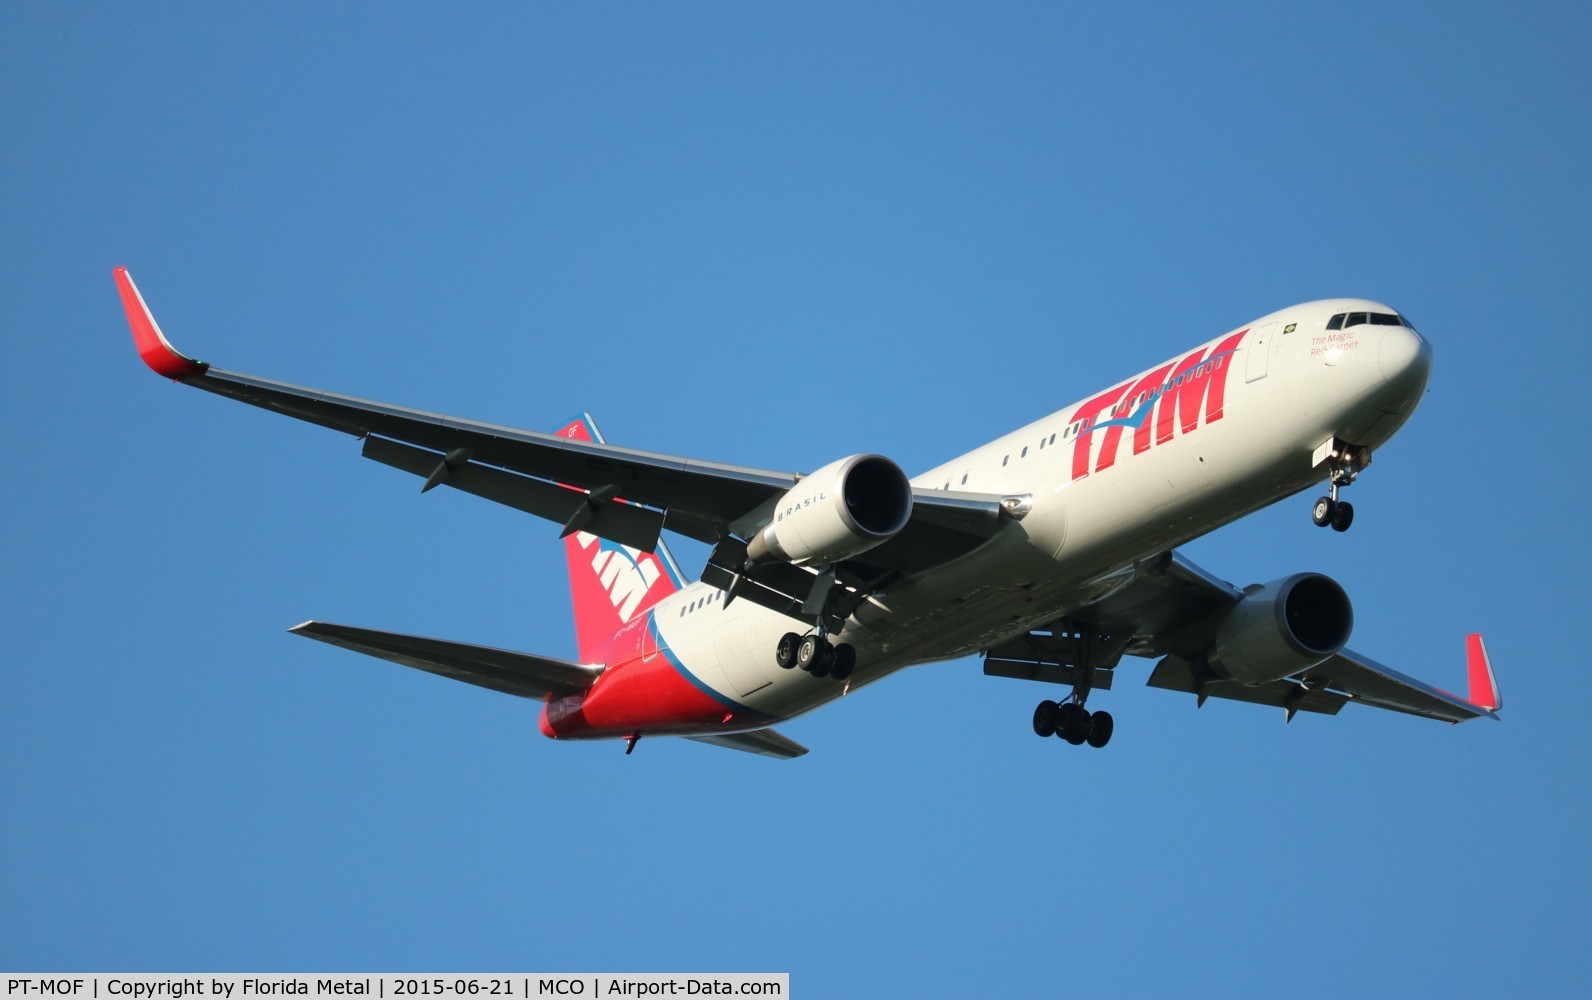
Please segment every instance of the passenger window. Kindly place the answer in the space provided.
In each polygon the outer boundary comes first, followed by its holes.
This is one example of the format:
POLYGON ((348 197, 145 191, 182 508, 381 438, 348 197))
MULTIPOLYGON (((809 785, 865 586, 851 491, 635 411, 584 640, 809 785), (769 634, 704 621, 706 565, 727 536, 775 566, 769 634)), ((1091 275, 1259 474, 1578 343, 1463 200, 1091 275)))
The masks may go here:
POLYGON ((1007 465, 1009 460, 1009 454, 1003 457, 1002 464, 1003 467, 1007 465))
POLYGON ((1027 454, 1028 448, 1027 446, 1024 446, 1020 453, 1020 458, 1025 458, 1027 454))
POLYGON ((1056 434, 1052 433, 1049 438, 1050 443, 1054 443, 1056 438, 1056 434))
POLYGON ((961 485, 966 485, 968 480, 968 474, 964 473, 961 477, 960 481, 961 485))
POLYGON ((1326 326, 1326 330, 1339 330, 1343 328, 1345 318, 1346 314, 1338 314, 1331 317, 1326 326))

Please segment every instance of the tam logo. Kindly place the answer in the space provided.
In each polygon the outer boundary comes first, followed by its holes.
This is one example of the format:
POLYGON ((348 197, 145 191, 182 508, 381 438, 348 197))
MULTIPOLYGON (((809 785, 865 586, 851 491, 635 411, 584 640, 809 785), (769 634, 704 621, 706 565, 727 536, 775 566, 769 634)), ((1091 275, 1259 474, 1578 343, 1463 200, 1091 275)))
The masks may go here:
POLYGON ((634 548, 606 543, 594 535, 578 531, 573 537, 582 550, 593 550, 591 567, 622 621, 628 621, 636 611, 638 605, 663 573, 656 556, 634 548))
POLYGON ((1171 440, 1176 433, 1191 434, 1200 424, 1200 410, 1204 409, 1204 423, 1209 424, 1222 418, 1226 382, 1232 367, 1231 359, 1248 330, 1244 329, 1219 342, 1208 354, 1202 347, 1179 362, 1167 364, 1089 400, 1073 414, 1070 423, 1080 424, 1074 446, 1072 480, 1082 479, 1089 474, 1092 456, 1096 473, 1113 466, 1124 429, 1132 428, 1134 455, 1171 440), (1093 455, 1096 431, 1102 431, 1097 456, 1093 455))

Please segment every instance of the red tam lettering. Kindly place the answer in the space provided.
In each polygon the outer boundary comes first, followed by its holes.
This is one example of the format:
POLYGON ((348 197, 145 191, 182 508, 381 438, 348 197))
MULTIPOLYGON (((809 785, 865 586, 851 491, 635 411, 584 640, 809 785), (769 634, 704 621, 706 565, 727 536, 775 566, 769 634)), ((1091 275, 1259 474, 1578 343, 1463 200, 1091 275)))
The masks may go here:
POLYGON ((1072 478, 1078 480, 1088 475, 1092 433, 1091 428, 1094 418, 1114 405, 1127 391, 1129 384, 1123 384, 1096 397, 1080 406, 1073 416, 1071 422, 1082 422, 1074 446, 1072 478))
MULTIPOLYGON (((1150 408, 1154 405, 1149 398, 1164 385, 1168 373, 1172 367, 1170 363, 1158 369, 1146 374, 1129 389, 1127 400, 1123 405, 1122 417, 1136 416, 1142 418, 1142 422, 1135 428, 1135 454, 1149 447, 1150 408), (1139 408, 1137 412, 1129 412, 1136 404, 1139 408), (1142 438, 1143 446, 1139 446, 1142 438)), ((1095 471, 1101 471, 1113 466, 1124 425, 1118 424, 1105 430, 1095 471)))
POLYGON ((1210 423, 1222 418, 1227 376, 1231 368, 1229 362, 1233 352, 1247 332, 1247 328, 1228 337, 1217 344, 1208 357, 1203 348, 1192 353, 1176 366, 1173 377, 1176 384, 1162 396, 1156 421, 1156 444, 1163 444, 1172 439, 1175 425, 1186 435, 1198 427, 1201 406, 1206 407, 1205 423, 1210 423))

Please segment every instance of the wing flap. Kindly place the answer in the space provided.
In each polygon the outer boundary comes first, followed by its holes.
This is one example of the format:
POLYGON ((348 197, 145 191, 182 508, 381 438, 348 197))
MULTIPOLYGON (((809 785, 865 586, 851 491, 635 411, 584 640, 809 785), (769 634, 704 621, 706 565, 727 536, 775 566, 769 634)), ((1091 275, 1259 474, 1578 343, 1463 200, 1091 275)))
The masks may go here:
POLYGON ((1170 655, 1158 663, 1147 682, 1148 686, 1194 694, 1201 699, 1212 697, 1280 708, 1284 709, 1290 719, 1294 711, 1304 711, 1335 716, 1350 699, 1342 694, 1285 680, 1252 686, 1224 680, 1197 681, 1188 661, 1170 655))
POLYGON ((367 435, 361 452, 364 457, 427 479, 423 490, 442 484, 565 525, 572 530, 584 530, 617 543, 650 552, 656 548, 665 518, 659 512, 510 472, 472 462, 469 455, 446 455, 367 435))
POLYGON ((462 643, 319 622, 309 621, 289 629, 291 633, 441 676, 512 695, 540 700, 584 691, 594 683, 602 670, 600 666, 580 664, 555 658, 462 643))
POLYGON ((695 741, 715 746, 781 759, 790 759, 804 755, 808 752, 807 748, 770 728, 742 733, 686 737, 695 741))

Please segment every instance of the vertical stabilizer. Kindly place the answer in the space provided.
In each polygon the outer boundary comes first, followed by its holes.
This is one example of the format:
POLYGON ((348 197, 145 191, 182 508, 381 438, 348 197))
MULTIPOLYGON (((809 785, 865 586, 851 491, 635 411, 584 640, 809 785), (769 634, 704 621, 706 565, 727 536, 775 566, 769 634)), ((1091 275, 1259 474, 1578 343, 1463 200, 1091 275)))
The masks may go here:
MULTIPOLYGON (((578 531, 565 538, 579 656, 582 662, 595 663, 601 646, 626 623, 684 584, 682 577, 661 540, 652 554, 578 531)), ((555 432, 561 437, 602 443, 602 438, 589 414, 583 414, 555 432)))

